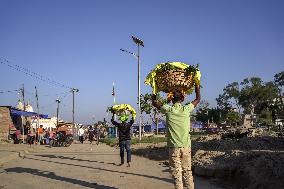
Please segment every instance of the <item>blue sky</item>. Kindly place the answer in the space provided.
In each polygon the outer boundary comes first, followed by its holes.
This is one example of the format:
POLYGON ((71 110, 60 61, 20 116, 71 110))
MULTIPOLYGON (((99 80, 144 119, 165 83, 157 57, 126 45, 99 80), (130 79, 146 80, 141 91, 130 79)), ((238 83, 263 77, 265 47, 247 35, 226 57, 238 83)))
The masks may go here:
MULTIPOLYGON (((216 105, 215 99, 221 93, 224 86, 233 81, 240 81, 247 77, 256 76, 260 77, 265 81, 272 80, 274 75, 284 70, 284 1, 278 0, 205 0, 171 1, 163 0, 149 1, 82 0, 62 0, 58 1, 50 0, 30 1, 0 0, 0 57, 4 57, 13 63, 60 83, 81 90, 76 95, 76 122, 87 123, 100 120, 107 116, 105 109, 113 103, 112 90, 112 82, 115 81, 117 103, 128 103, 136 107, 137 93, 137 62, 134 57, 119 50, 121 48, 136 52, 137 48, 130 38, 132 34, 144 40, 145 47, 141 49, 141 78, 142 82, 153 67, 159 63, 169 61, 180 61, 195 65, 199 62, 202 75, 202 99, 208 100, 212 106, 216 105)), ((0 91, 5 91, 19 89, 24 82, 27 96, 33 106, 35 102, 34 87, 37 86, 39 95, 40 111, 51 116, 56 116, 56 98, 62 99, 60 115, 64 120, 72 121, 72 95, 67 88, 51 85, 14 70, 4 64, 0 64, 0 91)), ((16 105, 17 99, 21 97, 16 92, 0 94, 0 105, 16 105)), ((141 93, 151 92, 151 88, 141 83, 141 93)), ((187 100, 194 99, 192 94, 187 100)))

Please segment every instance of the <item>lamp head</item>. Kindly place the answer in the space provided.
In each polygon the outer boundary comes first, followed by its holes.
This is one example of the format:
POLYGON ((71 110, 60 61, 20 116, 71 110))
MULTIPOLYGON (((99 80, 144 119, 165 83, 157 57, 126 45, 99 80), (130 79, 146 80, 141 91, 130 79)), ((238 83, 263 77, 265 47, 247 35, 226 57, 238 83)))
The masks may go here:
POLYGON ((132 38, 135 44, 136 43, 138 45, 142 45, 140 46, 144 47, 144 42, 140 39, 133 36, 132 37, 132 38))

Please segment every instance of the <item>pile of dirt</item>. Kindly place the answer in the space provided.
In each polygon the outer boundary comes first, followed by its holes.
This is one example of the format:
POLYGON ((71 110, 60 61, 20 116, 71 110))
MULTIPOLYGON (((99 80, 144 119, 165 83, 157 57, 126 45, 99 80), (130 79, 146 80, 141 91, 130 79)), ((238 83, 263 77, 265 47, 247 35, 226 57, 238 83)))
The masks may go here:
POLYGON ((266 136, 254 137, 244 137, 240 139, 222 139, 218 136, 212 136, 202 137, 195 141, 193 141, 192 149, 193 153, 193 163, 194 171, 197 175, 218 178, 223 181, 222 183, 234 188, 284 188, 284 139, 276 137, 273 135, 264 135, 266 136))
POLYGON ((202 176, 210 177, 214 177, 220 179, 225 186, 232 186, 229 188, 284 188, 284 153, 275 151, 241 151, 235 150, 230 152, 208 151, 198 150, 193 157, 193 165, 195 174, 202 176))
MULTIPOLYGON (((203 136, 196 140, 192 141, 192 160, 193 170, 196 175, 208 177, 218 178, 224 187, 231 186, 228 188, 272 188, 276 189, 284 188, 284 139, 269 135, 257 137, 244 137, 240 139, 221 139, 221 135, 215 134, 217 135, 211 135, 203 136)), ((162 161, 166 162, 168 159, 168 151, 166 145, 150 145, 150 146, 134 149, 133 153, 150 159, 162 161)))
POLYGON ((243 151, 252 150, 284 150, 284 139, 283 139, 276 137, 269 136, 259 137, 246 137, 239 139, 225 139, 215 138, 211 136, 206 137, 204 136, 192 142, 192 151, 195 152, 198 150, 215 151, 220 151, 227 152, 233 150, 245 150, 243 151))

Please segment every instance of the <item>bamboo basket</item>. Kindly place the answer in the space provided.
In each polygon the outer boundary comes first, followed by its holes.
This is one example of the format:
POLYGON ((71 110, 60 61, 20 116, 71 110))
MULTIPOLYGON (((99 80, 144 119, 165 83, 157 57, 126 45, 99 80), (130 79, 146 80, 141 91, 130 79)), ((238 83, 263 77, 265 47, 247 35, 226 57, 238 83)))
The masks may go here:
POLYGON ((187 72, 185 70, 181 69, 169 69, 166 67, 164 67, 164 68, 156 72, 156 83, 159 90, 164 92, 167 93, 175 91, 186 91, 190 89, 194 86, 194 77, 193 73, 187 72))

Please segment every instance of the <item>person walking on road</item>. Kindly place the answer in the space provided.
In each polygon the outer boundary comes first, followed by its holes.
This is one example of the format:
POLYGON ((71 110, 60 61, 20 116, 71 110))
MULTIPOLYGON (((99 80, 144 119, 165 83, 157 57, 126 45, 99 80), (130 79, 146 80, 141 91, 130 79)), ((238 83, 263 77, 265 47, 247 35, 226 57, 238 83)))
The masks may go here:
POLYGON ((39 135, 38 138, 39 136, 38 140, 39 144, 44 144, 44 140, 43 142, 44 138, 44 130, 43 125, 39 125, 41 126, 39 127, 37 132, 38 132, 39 135))
POLYGON ((88 132, 89 140, 90 144, 92 144, 94 137, 94 130, 92 126, 89 126, 88 132))
POLYGON ((96 132, 96 144, 99 145, 100 135, 101 137, 101 132, 100 125, 97 125, 96 130, 95 134, 96 132))
POLYGON ((83 128, 82 129, 82 125, 78 131, 78 134, 80 143, 84 144, 83 143, 84 139, 84 134, 85 132, 83 128))
POLYGON ((131 143, 131 134, 130 129, 134 122, 134 119, 132 115, 132 119, 127 124, 128 116, 125 115, 120 117, 120 119, 121 123, 116 122, 114 119, 114 113, 113 113, 111 121, 113 125, 117 127, 118 129, 119 139, 120 155, 121 161, 120 166, 124 164, 124 148, 126 149, 127 155, 127 166, 130 167, 131 159, 131 147, 130 149, 131 143))
POLYGON ((167 144, 169 148, 169 161, 170 165, 171 173, 174 179, 175 189, 183 189, 183 176, 185 182, 186 188, 190 189, 194 189, 194 184, 192 172, 191 161, 191 143, 189 131, 190 119, 190 115, 191 111, 195 108, 200 101, 200 90, 199 86, 195 86, 195 90, 196 96, 195 100, 185 105, 180 104, 184 101, 185 96, 183 92, 179 91, 173 92, 173 96, 172 99, 168 99, 168 103, 171 101, 173 105, 166 104, 162 105, 157 99, 155 94, 152 97, 152 105, 166 115, 167 137, 167 144))

